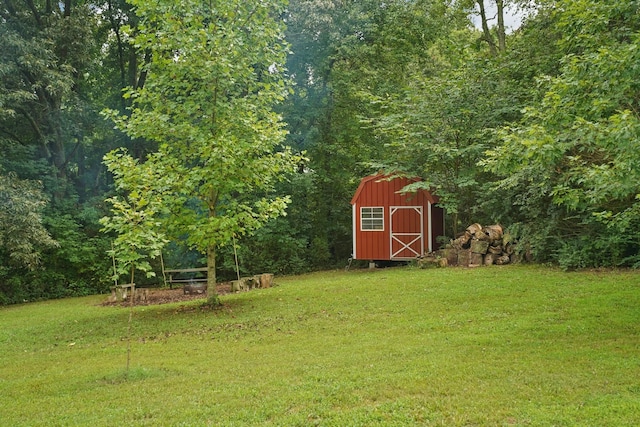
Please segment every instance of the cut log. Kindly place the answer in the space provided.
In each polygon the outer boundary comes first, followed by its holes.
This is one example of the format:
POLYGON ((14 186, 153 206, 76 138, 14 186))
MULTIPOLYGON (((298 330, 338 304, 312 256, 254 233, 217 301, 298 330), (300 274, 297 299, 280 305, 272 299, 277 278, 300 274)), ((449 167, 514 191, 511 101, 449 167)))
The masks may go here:
POLYGON ((488 248, 488 253, 490 253, 496 255, 500 255, 503 253, 503 249, 501 245, 497 246, 490 245, 488 248))
POLYGON ((475 240, 475 239, 471 241, 471 252, 477 254, 486 254, 489 246, 489 242, 487 241, 475 240))
POLYGON ((502 242, 503 234, 503 230, 501 226, 499 225, 491 225, 483 228, 483 231, 490 241, 495 242, 499 241, 502 242))
POLYGON ((465 267, 469 266, 470 256, 471 253, 470 250, 459 250, 457 254, 457 265, 465 267))
POLYGON ((463 249, 468 249, 472 235, 468 232, 466 231, 465 233, 457 238, 451 242, 452 247, 458 250, 463 249))
POLYGON ((502 265, 509 264, 511 261, 511 259, 509 255, 502 255, 495 260, 495 264, 498 265, 502 265))
POLYGON ((235 280, 231 281, 231 291, 234 292, 238 292, 245 291, 245 281, 242 279, 238 280, 235 280))
POLYGON ((489 237, 483 232, 479 232, 481 233, 476 233, 473 237, 473 239, 477 240, 484 241, 491 243, 491 241, 489 237))
POLYGON ((468 232, 471 236, 475 236, 481 234, 482 232, 482 227, 478 222, 467 227, 466 232, 468 232))
POLYGON ((511 243, 507 243, 504 247, 503 252, 508 255, 512 255, 514 253, 515 249, 515 245, 511 243))
POLYGON ((273 274, 267 273, 262 274, 248 277, 243 277, 238 280, 231 281, 231 291, 234 292, 248 291, 255 288, 268 288, 273 286, 273 274))
POLYGON ((454 249, 443 249, 445 250, 438 251, 440 255, 440 257, 446 259, 448 264, 448 265, 453 266, 458 265, 458 255, 456 250, 454 249))
POLYGON ((250 277, 244 277, 240 279, 244 284, 244 290, 250 290, 259 287, 260 283, 260 276, 252 276, 250 277))
POLYGON ((473 223, 463 233, 459 235, 442 249, 417 262, 432 265, 438 263, 442 266, 447 265, 452 266, 457 265, 467 267, 474 267, 497 264, 502 265, 512 263, 526 259, 531 252, 527 251, 516 254, 516 243, 511 235, 499 224, 490 225, 485 227, 478 223, 473 223))
POLYGON ((271 288, 273 285, 274 275, 269 273, 263 273, 260 277, 260 287, 263 288, 271 288))
POLYGON ((469 262, 469 267, 482 265, 484 261, 484 255, 480 253, 475 253, 471 252, 469 262))
POLYGON ((247 280, 247 286, 249 289, 253 289, 260 288, 261 286, 261 275, 253 275, 255 276, 248 277, 247 280))
POLYGON ((429 254, 417 260, 417 262, 418 266, 423 269, 439 267, 438 261, 438 258, 433 254, 429 254))
POLYGON ((441 251, 430 253, 423 257, 418 259, 417 261, 419 268, 443 267, 447 267, 448 263, 447 259, 441 256, 441 251))
POLYGON ((132 294, 136 293, 135 292, 135 284, 131 283, 132 284, 124 284, 115 286, 116 300, 119 301, 123 301, 128 300, 130 292, 132 294))
POLYGON ((509 244, 513 244, 514 242, 514 241, 511 235, 507 232, 508 233, 504 233, 503 236, 502 240, 503 242, 503 246, 505 246, 509 244))

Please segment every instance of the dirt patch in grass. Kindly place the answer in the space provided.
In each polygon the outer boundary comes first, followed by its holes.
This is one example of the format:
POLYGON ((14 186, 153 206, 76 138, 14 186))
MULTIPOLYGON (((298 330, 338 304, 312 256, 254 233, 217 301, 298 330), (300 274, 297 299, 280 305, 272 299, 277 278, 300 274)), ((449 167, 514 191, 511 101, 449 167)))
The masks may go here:
MULTIPOLYGON (((182 287, 173 289, 161 288, 138 288, 136 292, 144 293, 146 289, 146 298, 138 298, 134 305, 139 306, 155 305, 195 300, 207 298, 205 293, 184 294, 182 287)), ((227 294, 231 292, 231 284, 227 282, 228 283, 219 283, 216 288, 219 295, 227 294)), ((111 301, 110 298, 100 304, 104 306, 129 306, 129 301, 111 301)))

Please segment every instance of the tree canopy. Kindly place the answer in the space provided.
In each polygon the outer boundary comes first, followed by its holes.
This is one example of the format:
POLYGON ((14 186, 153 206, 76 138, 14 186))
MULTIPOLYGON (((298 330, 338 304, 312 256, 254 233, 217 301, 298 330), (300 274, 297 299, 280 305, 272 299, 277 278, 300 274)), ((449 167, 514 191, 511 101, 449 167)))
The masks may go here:
POLYGON ((638 4, 630 1, 506 0, 367 0, 213 1, 69 0, 62 1, 4 1, 0 6, 0 76, 0 165, 5 248, 0 254, 0 303, 100 292, 110 285, 112 266, 108 252, 114 247, 134 249, 126 258, 149 272, 159 271, 157 242, 170 262, 181 268, 207 261, 210 279, 234 277, 230 240, 235 242, 243 275, 263 272, 290 273, 345 265, 351 250, 350 198, 362 176, 379 171, 417 176, 438 194, 446 211, 449 239, 471 222, 498 222, 511 229, 539 260, 571 267, 640 265, 640 228, 638 134, 638 4), (143 212, 149 234, 119 241, 117 236, 142 224, 125 220, 143 212), (509 28, 508 13, 517 13, 521 26, 509 28), (14 208, 27 213, 24 221, 12 221, 14 208))
MULTIPOLYGON (((285 134, 281 118, 272 108, 285 97, 284 72, 285 47, 281 23, 277 19, 284 5, 277 1, 240 1, 214 5, 201 1, 192 2, 160 0, 155 2, 132 1, 140 20, 134 42, 142 52, 148 52, 150 57, 145 85, 140 88, 129 88, 124 96, 133 100, 129 115, 113 116, 119 128, 132 137, 155 141, 158 145, 157 152, 145 159, 144 167, 162 171, 161 179, 135 186, 132 190, 140 193, 153 192, 160 195, 168 213, 165 223, 175 236, 186 235, 186 244, 207 255, 210 297, 216 294, 215 249, 238 237, 259 228, 270 219, 283 214, 289 197, 273 194, 273 186, 283 175, 294 170, 299 161, 282 144, 285 134)), ((139 174, 139 168, 124 154, 121 159, 129 164, 123 176, 139 174)))
POLYGON ((513 126, 497 129, 499 145, 487 153, 486 166, 500 177, 498 188, 511 192, 518 200, 514 212, 530 235, 536 237, 535 247, 541 257, 558 260, 563 265, 574 267, 597 265, 638 265, 638 237, 640 186, 640 150, 638 104, 640 86, 637 81, 639 28, 638 6, 632 2, 600 2, 596 5, 579 2, 563 2, 561 10, 550 11, 561 34, 557 44, 564 51, 557 76, 538 76, 544 94, 535 102, 527 105, 522 120, 513 126), (544 234, 533 232, 533 219, 547 218, 552 224, 544 234))
POLYGON ((41 249, 49 247, 53 247, 57 245, 43 225, 42 220, 42 211, 46 203, 46 197, 42 192, 38 183, 18 179, 14 172, 7 175, 0 175, 0 248, 3 257, 8 258, 12 264, 33 269, 40 265, 41 259, 41 249))

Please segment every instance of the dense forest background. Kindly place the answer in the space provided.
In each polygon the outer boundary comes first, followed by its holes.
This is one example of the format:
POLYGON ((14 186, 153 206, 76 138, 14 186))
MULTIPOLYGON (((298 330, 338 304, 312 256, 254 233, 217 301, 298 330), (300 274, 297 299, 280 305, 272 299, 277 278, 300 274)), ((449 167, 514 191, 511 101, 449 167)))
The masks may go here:
MULTIPOLYGON (((472 222, 503 224, 529 248, 537 261, 555 263, 567 268, 640 265, 640 3, 635 1, 603 0, 477 0, 290 0, 286 12, 277 18, 287 25, 289 97, 277 107, 288 129, 286 145, 305 156, 296 173, 278 187, 279 194, 292 196, 287 215, 272 220, 255 234, 236 241, 241 272, 286 274, 345 266, 351 251, 351 197, 361 178, 377 170, 423 177, 425 186, 435 189, 446 211, 449 239, 472 222), (523 24, 509 28, 508 15, 517 15, 523 24)), ((131 100, 122 96, 124 88, 144 87, 150 54, 129 43, 139 21, 133 8, 123 0, 91 1, 3 0, 0 6, 0 152, 0 304, 103 292, 111 285, 112 260, 107 254, 114 237, 101 231, 99 220, 110 212, 104 200, 114 193, 113 180, 102 161, 106 153, 121 146, 142 162, 155 148, 154 142, 121 134, 101 112, 108 108, 127 115, 131 100)), ((185 249, 177 237, 164 251, 164 263, 174 268, 202 265, 201 255, 185 249)), ((218 251, 218 278, 234 276, 233 247, 229 244, 218 251)))

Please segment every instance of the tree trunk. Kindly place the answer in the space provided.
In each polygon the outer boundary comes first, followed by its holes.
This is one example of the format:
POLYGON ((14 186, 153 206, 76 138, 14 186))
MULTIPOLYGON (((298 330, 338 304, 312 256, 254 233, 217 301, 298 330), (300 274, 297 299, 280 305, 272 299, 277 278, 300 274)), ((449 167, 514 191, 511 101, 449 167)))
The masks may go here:
POLYGON ((67 177, 66 169, 67 165, 67 159, 64 142, 63 132, 60 123, 61 123, 60 112, 56 110, 54 117, 50 119, 50 127, 54 129, 53 135, 53 139, 50 145, 50 150, 53 156, 52 162, 56 169, 58 178, 66 179, 67 177))
POLYGON ((217 291, 216 286, 216 250, 215 246, 211 245, 208 249, 207 254, 207 298, 212 305, 215 301, 215 305, 219 304, 217 291))
POLYGON ((478 4, 480 13, 483 35, 482 39, 487 42, 489 48, 492 55, 497 55, 498 50, 492 35, 491 34, 486 13, 485 7, 484 0, 477 0, 476 3, 478 4))
POLYGON ((65 0, 64 3, 64 15, 65 17, 69 17, 71 16, 71 12, 72 4, 71 6, 72 1, 70 0, 65 0))
POLYGON ((498 37, 498 48, 500 52, 506 52, 506 34, 504 20, 504 0, 496 0, 497 12, 497 19, 498 25, 497 29, 498 37))
MULTIPOLYGON (((216 248, 215 243, 209 242, 207 250, 207 294, 208 304, 213 307, 220 305, 219 297, 217 292, 216 283, 216 248)), ((218 192, 215 190, 211 190, 207 200, 208 210, 208 215, 211 219, 216 216, 216 209, 218 197, 218 192)))

